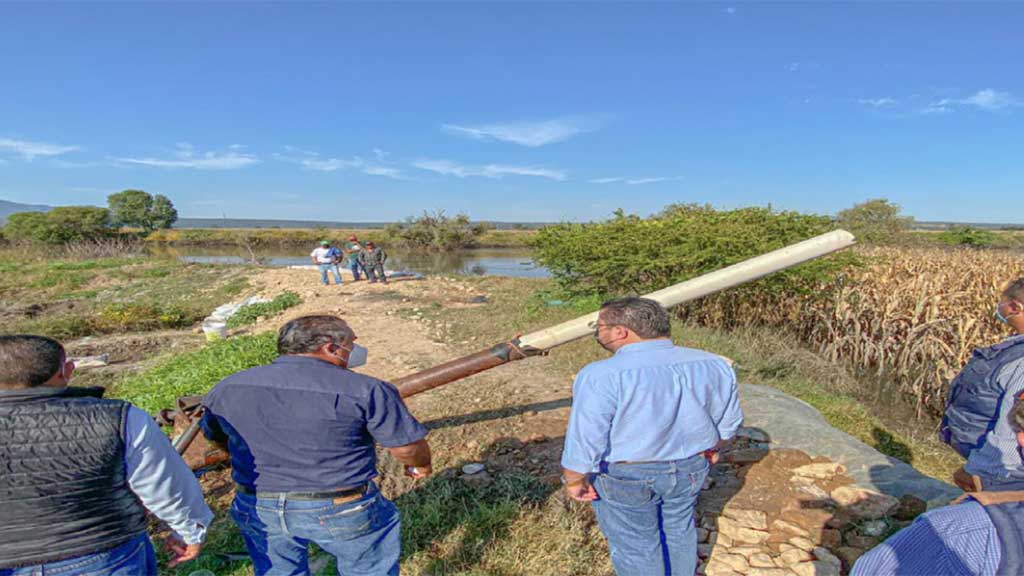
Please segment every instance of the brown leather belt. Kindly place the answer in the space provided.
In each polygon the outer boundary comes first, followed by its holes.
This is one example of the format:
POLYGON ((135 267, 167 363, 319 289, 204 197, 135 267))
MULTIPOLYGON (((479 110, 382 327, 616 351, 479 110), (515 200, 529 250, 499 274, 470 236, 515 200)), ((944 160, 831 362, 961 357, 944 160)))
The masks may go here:
POLYGON ((334 504, 339 504, 355 500, 365 495, 369 487, 369 483, 365 483, 359 487, 320 492, 272 492, 256 491, 249 487, 240 484, 236 484, 236 491, 241 493, 259 498, 277 499, 284 495, 286 499, 295 500, 332 500, 334 504))

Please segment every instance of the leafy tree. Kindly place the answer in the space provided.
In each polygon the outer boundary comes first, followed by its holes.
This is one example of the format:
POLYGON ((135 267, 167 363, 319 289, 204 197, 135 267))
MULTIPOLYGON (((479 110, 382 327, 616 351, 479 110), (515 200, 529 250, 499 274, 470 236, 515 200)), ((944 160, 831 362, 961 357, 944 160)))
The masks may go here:
POLYGON ((55 208, 46 213, 46 217, 52 229, 50 243, 61 243, 101 238, 110 234, 112 230, 110 224, 110 212, 105 208, 86 206, 68 206, 55 208))
POLYGON ((13 242, 47 242, 51 234, 51 226, 45 213, 34 211, 11 214, 8 218, 3 230, 5 238, 13 242))
POLYGON ((4 228, 4 236, 11 241, 22 241, 52 244, 60 244, 70 242, 102 238, 112 234, 108 210, 104 208, 85 206, 68 206, 55 208, 48 212, 28 212, 12 214, 4 228))
POLYGON ((480 223, 473 224, 467 215, 459 213, 454 217, 447 216, 442 209, 431 213, 425 211, 419 218, 408 217, 404 223, 389 225, 386 229, 387 234, 396 239, 398 243, 409 247, 432 250, 447 250, 471 247, 476 244, 476 239, 488 229, 488 225, 480 223))
POLYGON ((159 229, 169 228, 177 219, 177 213, 168 197, 161 195, 153 196, 142 190, 129 189, 108 196, 108 205, 114 225, 140 228, 147 232, 159 229))
POLYGON ((154 229, 168 229, 178 220, 178 214, 170 199, 163 195, 158 194, 154 196, 152 210, 152 224, 154 229))
POLYGON ((900 207, 886 199, 872 199, 841 211, 837 215, 837 224, 855 235, 860 243, 879 244, 900 243, 906 239, 914 218, 902 216, 900 207))
POLYGON ((940 240, 945 243, 958 246, 981 247, 991 246, 998 241, 998 236, 993 232, 988 230, 978 229, 967 226, 960 226, 942 232, 939 236, 940 240))

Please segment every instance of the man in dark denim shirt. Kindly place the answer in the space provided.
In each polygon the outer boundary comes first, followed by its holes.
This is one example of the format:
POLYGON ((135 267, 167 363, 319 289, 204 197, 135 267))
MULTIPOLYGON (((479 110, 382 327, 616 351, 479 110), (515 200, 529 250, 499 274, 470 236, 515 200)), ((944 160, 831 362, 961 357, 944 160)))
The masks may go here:
POLYGON ((355 343, 356 336, 344 320, 331 316, 308 316, 295 319, 280 328, 277 345, 280 356, 271 364, 236 373, 219 383, 205 398, 204 433, 213 441, 228 446, 237 489, 231 512, 242 533, 257 575, 308 573, 307 548, 310 541, 337 558, 339 573, 397 574, 400 549, 400 523, 397 508, 380 494, 372 479, 377 475, 374 442, 379 443, 404 465, 409 476, 421 479, 432 472, 426 429, 408 411, 393 385, 349 370, 365 362, 366 350, 355 343))

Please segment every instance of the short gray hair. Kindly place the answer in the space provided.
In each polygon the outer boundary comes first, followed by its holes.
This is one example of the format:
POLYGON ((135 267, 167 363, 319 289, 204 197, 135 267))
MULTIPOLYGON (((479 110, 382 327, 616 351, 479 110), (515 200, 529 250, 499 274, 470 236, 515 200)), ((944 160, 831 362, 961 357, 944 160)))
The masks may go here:
POLYGON ((44 336, 19 334, 15 335, 0 336, 0 388, 30 388, 42 385, 60 371, 66 356, 63 346, 56 340, 44 336))
POLYGON ((309 315, 294 319, 285 324, 279 331, 277 342, 277 349, 279 354, 308 354, 316 352, 322 345, 327 344, 341 345, 350 342, 354 333, 344 320, 334 316, 326 315, 309 315))
POLYGON ((602 317, 607 324, 619 325, 630 329, 643 339, 669 337, 671 330, 670 319, 666 310, 657 302, 648 298, 634 297, 623 297, 605 301, 601 307, 602 317))

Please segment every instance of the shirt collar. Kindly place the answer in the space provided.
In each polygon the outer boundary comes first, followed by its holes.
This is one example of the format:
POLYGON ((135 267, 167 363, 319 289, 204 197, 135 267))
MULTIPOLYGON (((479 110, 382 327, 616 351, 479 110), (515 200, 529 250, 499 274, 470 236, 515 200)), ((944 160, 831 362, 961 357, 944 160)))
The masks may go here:
POLYGON ((321 363, 333 367, 339 367, 331 363, 321 359, 312 357, 293 354, 285 354, 279 356, 273 360, 273 364, 287 363, 308 364, 321 363))
POLYGON ((658 338, 656 339, 646 340, 625 345, 620 348, 616 351, 616 355, 620 353, 628 353, 670 348, 674 347, 674 343, 669 338, 658 338))

